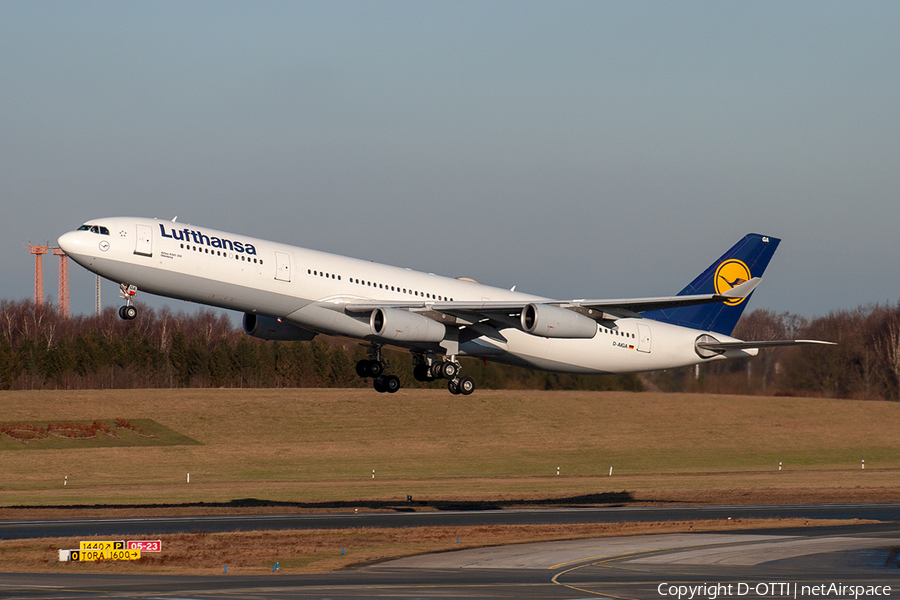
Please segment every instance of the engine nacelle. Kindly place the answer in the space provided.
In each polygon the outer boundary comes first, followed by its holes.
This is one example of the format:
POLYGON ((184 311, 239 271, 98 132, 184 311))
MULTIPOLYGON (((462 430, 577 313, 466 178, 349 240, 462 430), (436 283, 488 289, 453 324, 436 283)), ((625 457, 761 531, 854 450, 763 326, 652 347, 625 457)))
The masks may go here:
POLYGON ((446 331, 444 325, 434 320, 415 313, 403 310, 388 308, 378 308, 372 311, 370 319, 371 330, 373 334, 382 338, 394 341, 415 342, 439 342, 444 339, 446 331))
POLYGON ((249 313, 245 313, 242 320, 243 331, 251 336, 271 341, 311 341, 317 334, 313 332, 275 318, 249 313))
POLYGON ((597 324, 594 320, 579 313, 552 305, 531 303, 525 306, 521 314, 521 325, 523 330, 532 335, 553 338, 568 338, 589 339, 594 337, 598 328, 597 324))

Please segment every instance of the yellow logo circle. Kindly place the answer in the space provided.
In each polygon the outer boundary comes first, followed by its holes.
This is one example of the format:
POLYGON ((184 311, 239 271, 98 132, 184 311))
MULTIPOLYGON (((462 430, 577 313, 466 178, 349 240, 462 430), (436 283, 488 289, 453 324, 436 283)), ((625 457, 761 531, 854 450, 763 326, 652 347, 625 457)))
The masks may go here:
MULTIPOLYGON (((741 261, 737 259, 729 259, 722 262, 718 267, 715 273, 714 287, 717 294, 721 294, 751 279, 751 275, 748 267, 741 261)), ((745 298, 735 298, 730 300, 725 301, 725 305, 736 306, 745 300, 745 298)))

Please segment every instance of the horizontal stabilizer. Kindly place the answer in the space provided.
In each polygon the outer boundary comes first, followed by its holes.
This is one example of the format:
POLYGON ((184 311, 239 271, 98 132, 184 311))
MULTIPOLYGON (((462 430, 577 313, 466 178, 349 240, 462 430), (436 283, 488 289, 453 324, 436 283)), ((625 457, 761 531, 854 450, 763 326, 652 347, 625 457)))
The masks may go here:
POLYGON ((697 342, 696 346, 701 349, 720 352, 730 350, 738 350, 771 347, 796 346, 799 345, 836 345, 836 343, 827 341, 817 340, 766 340, 764 341, 712 342, 697 342))

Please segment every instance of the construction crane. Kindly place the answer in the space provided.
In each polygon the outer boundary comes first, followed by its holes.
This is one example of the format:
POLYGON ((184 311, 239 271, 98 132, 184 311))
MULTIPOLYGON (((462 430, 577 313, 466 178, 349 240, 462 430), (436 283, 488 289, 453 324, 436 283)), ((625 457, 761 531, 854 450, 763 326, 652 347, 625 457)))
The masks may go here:
POLYGON ((48 246, 37 246, 27 245, 25 247, 30 249, 31 254, 35 255, 35 277, 34 300, 35 306, 39 306, 43 304, 43 281, 42 258, 48 251, 48 246))
POLYGON ((69 292, 67 256, 60 248, 56 247, 31 245, 30 241, 26 246, 35 257, 35 277, 34 300, 35 306, 42 306, 44 297, 42 258, 52 249, 54 255, 59 257, 59 278, 58 301, 57 311, 60 317, 69 318, 69 292))
POLYGON ((61 248, 56 247, 52 248, 54 255, 59 257, 59 277, 58 300, 58 315, 68 320, 69 316, 69 293, 67 256, 61 248))

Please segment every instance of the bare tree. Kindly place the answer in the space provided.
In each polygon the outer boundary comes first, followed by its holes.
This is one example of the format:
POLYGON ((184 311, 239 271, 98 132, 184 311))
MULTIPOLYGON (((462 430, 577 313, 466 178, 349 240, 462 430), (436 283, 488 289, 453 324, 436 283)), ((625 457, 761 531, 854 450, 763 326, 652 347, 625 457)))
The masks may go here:
POLYGON ((883 363, 890 378, 894 392, 894 400, 900 400, 900 304, 897 309, 890 312, 883 323, 880 334, 875 341, 875 348, 883 363))

